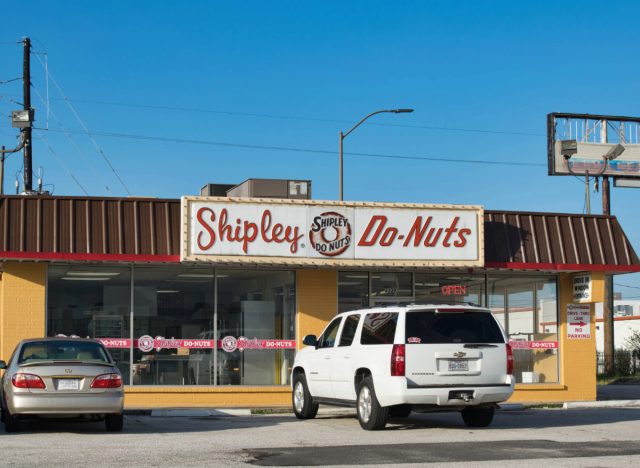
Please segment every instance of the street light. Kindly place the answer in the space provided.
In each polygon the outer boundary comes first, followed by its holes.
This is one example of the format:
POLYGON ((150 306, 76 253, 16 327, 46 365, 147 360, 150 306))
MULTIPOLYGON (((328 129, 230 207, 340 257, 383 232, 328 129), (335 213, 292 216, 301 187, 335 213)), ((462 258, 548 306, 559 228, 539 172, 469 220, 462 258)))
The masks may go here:
POLYGON ((343 199, 343 143, 344 139, 366 120, 374 115, 382 113, 409 113, 413 112, 413 109, 394 109, 390 110, 379 110, 371 113, 366 116, 362 119, 355 125, 345 133, 341 131, 339 134, 339 200, 342 201, 343 199))

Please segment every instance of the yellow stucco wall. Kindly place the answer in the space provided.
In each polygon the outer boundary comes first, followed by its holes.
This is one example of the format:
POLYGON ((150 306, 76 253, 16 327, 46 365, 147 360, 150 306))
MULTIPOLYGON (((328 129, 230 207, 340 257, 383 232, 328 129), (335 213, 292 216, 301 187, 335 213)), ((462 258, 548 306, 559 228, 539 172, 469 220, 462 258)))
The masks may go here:
MULTIPOLYGON (((559 274, 559 342, 560 382, 556 384, 516 384, 516 391, 509 402, 558 402, 596 400, 596 354, 595 331, 595 304, 590 304, 590 319, 591 339, 567 339, 567 305, 573 302, 573 274, 559 274)), ((592 277, 593 289, 598 292, 603 287, 604 275, 595 273, 592 277)))
POLYGON ((27 263, 5 262, 2 267, 2 274, 0 282, 0 359, 8 361, 17 343, 24 338, 41 337, 45 334, 46 263, 27 263))
POLYGON ((297 270, 296 275, 297 311, 297 334, 296 338, 299 348, 305 335, 312 334, 319 336, 330 319, 336 315, 338 298, 337 283, 337 271, 331 270, 297 270))
POLYGON ((210 407, 268 407, 291 406, 291 391, 289 387, 276 386, 270 387, 240 387, 229 386, 225 387, 154 387, 150 388, 140 387, 128 387, 125 391, 125 409, 171 408, 179 407, 183 408, 210 407))

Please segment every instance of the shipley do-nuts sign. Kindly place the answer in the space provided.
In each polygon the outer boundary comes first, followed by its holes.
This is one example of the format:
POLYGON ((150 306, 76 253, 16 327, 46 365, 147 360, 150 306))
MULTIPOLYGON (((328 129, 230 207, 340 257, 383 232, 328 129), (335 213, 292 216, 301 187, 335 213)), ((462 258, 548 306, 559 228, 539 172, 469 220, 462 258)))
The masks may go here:
POLYGON ((182 261, 215 261, 228 256, 237 260, 294 263, 354 265, 364 263, 383 265, 391 262, 395 265, 483 266, 482 240, 483 210, 478 206, 341 203, 306 201, 182 197, 183 228, 182 233, 182 261))

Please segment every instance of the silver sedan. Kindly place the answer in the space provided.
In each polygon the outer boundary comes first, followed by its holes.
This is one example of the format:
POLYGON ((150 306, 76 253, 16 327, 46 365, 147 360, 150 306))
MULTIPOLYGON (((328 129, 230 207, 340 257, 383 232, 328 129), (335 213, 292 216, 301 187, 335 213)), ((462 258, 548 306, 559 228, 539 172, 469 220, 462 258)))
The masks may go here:
POLYGON ((115 363, 102 344, 94 340, 74 338, 45 338, 24 340, 18 344, 8 363, 0 360, 0 369, 4 369, 2 380, 0 401, 3 421, 7 432, 16 432, 20 430, 21 419, 29 417, 84 416, 104 418, 107 431, 121 431, 123 426, 123 403, 124 397, 122 376, 115 363))

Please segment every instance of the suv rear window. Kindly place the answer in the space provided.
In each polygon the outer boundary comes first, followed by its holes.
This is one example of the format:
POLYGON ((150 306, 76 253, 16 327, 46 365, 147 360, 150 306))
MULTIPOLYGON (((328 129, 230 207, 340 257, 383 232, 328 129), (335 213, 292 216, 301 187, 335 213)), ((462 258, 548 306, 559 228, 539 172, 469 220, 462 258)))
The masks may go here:
POLYGON ((406 328, 405 333, 406 343, 430 343, 435 344, 458 343, 504 343, 504 337, 494 317, 487 312, 455 310, 441 312, 425 311, 407 312, 406 317, 406 328))
POLYGON ((361 344, 365 345, 386 344, 393 344, 394 340, 398 316, 398 313, 371 313, 364 316, 363 326, 361 336, 361 344))

